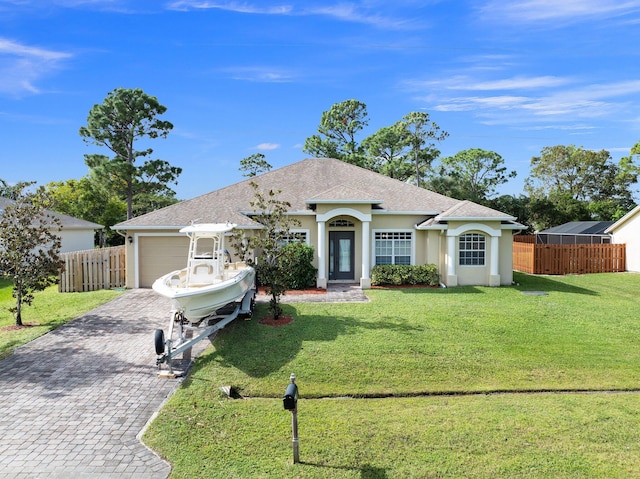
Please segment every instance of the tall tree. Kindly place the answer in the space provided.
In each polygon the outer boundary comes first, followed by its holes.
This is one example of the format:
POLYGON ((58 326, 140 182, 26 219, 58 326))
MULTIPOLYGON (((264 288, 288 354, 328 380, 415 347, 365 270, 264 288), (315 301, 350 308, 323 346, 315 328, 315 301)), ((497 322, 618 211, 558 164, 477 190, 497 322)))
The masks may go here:
POLYGON ((248 177, 253 177, 259 174, 270 171, 272 167, 266 160, 264 154, 260 153, 255 153, 241 160, 239 170, 243 172, 243 176, 248 177))
POLYGON ((167 183, 175 183, 182 170, 163 160, 146 160, 143 165, 135 165, 137 159, 149 157, 154 151, 150 148, 136 150, 137 141, 144 139, 165 138, 173 127, 171 123, 157 118, 166 111, 166 107, 160 104, 156 97, 150 96, 140 89, 132 89, 118 88, 109 93, 102 104, 97 104, 90 110, 86 126, 81 127, 79 131, 80 135, 86 143, 107 147, 114 155, 112 158, 99 154, 85 154, 85 162, 108 186, 121 194, 127 205, 127 220, 134 216, 134 196, 138 193, 155 196, 174 196, 173 190, 168 187, 167 183))
POLYGON ((638 179, 640 175, 640 166, 638 162, 640 162, 640 140, 630 149, 630 153, 628 156, 620 158, 618 165, 618 172, 617 181, 623 188, 627 185, 626 187, 631 194, 634 194, 631 190, 631 185, 637 185, 638 179))
POLYGON ((313 135, 305 140, 303 151, 317 157, 335 158, 356 165, 366 167, 366 158, 362 146, 357 140, 357 134, 368 125, 368 119, 367 108, 365 104, 354 99, 350 99, 333 105, 330 109, 322 113, 317 135, 313 135))
POLYGON ((504 160, 497 152, 474 148, 458 152, 455 156, 441 159, 440 176, 452 179, 455 189, 451 195, 459 199, 466 199, 479 203, 486 204, 496 193, 498 187, 517 175, 515 171, 508 172, 504 164, 504 160))
POLYGON ((119 196, 94 179, 91 175, 87 175, 77 180, 73 179, 62 182, 50 182, 45 187, 47 193, 51 200, 52 209, 58 212, 100 224, 105 227, 98 239, 98 243, 101 247, 124 244, 124 238, 111 229, 113 225, 126 219, 126 204, 119 196))
POLYGON ((413 166, 415 178, 415 185, 421 186, 424 176, 430 171, 433 161, 439 156, 440 152, 436 147, 436 142, 443 142, 449 135, 446 131, 442 130, 436 123, 430 120, 430 116, 425 112, 411 112, 402 118, 400 123, 406 132, 406 140, 410 150, 408 156, 413 166))
POLYGON ((15 306, 8 309, 15 315, 16 325, 22 326, 22 306, 32 304, 34 297, 33 293, 44 289, 48 286, 57 282, 57 276, 62 266, 59 254, 62 240, 58 234, 61 226, 58 219, 48 214, 45 209, 49 203, 42 186, 33 193, 26 193, 22 189, 12 204, 6 207, 0 216, 0 274, 13 282, 12 294, 15 299, 15 306))
POLYGON ((530 221, 530 198, 524 195, 511 195, 507 194, 496 197, 489 200, 487 206, 510 215, 517 218, 518 222, 527 226, 527 229, 521 232, 521 234, 533 234, 537 228, 530 221))
MULTIPOLYGON (((543 148, 540 157, 532 157, 530 174, 525 183, 525 189, 532 198, 546 198, 556 203, 566 205, 569 216, 577 211, 582 216, 584 209, 591 212, 590 218, 610 220, 621 211, 628 211, 633 205, 631 186, 638 181, 638 168, 631 157, 622 160, 617 164, 613 162, 608 151, 604 150, 597 151, 587 150, 581 147, 558 145, 543 148), (576 209, 575 201, 583 202, 583 207, 576 209)), ((586 219, 575 217, 574 220, 586 219)))
POLYGON ((403 122, 396 122, 394 125, 380 128, 377 132, 365 139, 362 143, 364 149, 369 158, 368 163, 369 168, 383 175, 403 181, 407 181, 412 175, 413 169, 411 163, 406 161, 408 142, 408 133, 403 122))
POLYGON ((605 149, 597 152, 572 145, 558 145, 551 147, 543 147, 540 156, 531 158, 529 176, 525 181, 525 190, 533 197, 551 197, 567 193, 579 200, 584 201, 590 199, 601 190, 603 179, 608 178, 614 170, 612 167, 610 154, 605 149))
POLYGON ((0 178, 0 197, 8 198, 13 200, 20 196, 21 192, 27 187, 33 183, 27 182, 19 182, 15 185, 11 185, 6 181, 0 178))

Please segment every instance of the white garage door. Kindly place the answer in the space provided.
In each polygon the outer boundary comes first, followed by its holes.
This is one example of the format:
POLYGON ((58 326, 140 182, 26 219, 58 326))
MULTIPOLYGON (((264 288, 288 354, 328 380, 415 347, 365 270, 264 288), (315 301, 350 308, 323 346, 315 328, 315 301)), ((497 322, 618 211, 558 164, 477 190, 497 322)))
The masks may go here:
POLYGON ((151 287, 152 283, 158 278, 163 275, 174 270, 181 269, 186 266, 189 241, 188 236, 139 236, 138 255, 139 286, 143 288, 151 287))

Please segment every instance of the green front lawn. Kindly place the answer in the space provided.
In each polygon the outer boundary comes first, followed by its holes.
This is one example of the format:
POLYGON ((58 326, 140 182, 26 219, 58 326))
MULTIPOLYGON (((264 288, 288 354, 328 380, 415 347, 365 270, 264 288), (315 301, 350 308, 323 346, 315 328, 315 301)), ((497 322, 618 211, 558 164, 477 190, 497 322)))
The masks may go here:
POLYGON ((82 293, 59 293, 56 285, 52 286, 41 292, 36 292, 34 303, 30 306, 23 305, 22 318, 25 327, 15 329, 15 317, 7 309, 15 305, 15 300, 12 296, 12 284, 8 281, 0 278, 0 359, 9 356, 15 348, 24 344, 56 328, 65 323, 118 296, 120 292, 108 290, 82 293))
POLYGON ((550 278, 516 274, 519 285, 506 288, 467 287, 446 289, 369 290, 370 304, 333 304, 313 303, 284 305, 285 313, 294 316, 294 322, 282 327, 262 326, 256 320, 267 312, 262 306, 251 321, 235 321, 221 333, 145 435, 145 441, 174 465, 173 477, 421 478, 426 477, 625 477, 640 476, 640 395, 633 391, 640 387, 640 322, 637 293, 640 289, 640 274, 606 274, 550 278), (301 397, 299 410, 302 464, 291 465, 290 414, 282 409, 281 398, 291 372, 297 374, 301 397), (229 400, 218 391, 221 385, 234 385, 247 400, 229 400), (521 291, 544 291, 546 296, 525 295, 521 291), (585 391, 619 391, 615 393, 575 394, 585 391))

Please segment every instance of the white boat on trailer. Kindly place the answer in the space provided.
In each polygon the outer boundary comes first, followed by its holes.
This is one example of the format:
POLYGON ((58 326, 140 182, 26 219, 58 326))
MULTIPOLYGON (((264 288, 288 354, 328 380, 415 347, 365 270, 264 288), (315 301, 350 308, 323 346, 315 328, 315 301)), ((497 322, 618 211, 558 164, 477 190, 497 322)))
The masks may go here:
POLYGON ((210 337, 214 337, 217 332, 240 315, 251 316, 253 309, 255 294, 255 270, 244 262, 232 262, 229 254, 225 248, 225 234, 233 230, 236 225, 227 223, 221 224, 195 224, 181 229, 180 232, 188 235, 190 239, 187 266, 180 270, 173 271, 157 279, 151 287, 159 294, 170 299, 172 304, 168 335, 165 340, 164 330, 158 329, 155 333, 155 346, 158 357, 157 362, 159 368, 165 361, 169 367, 168 376, 173 376, 171 360, 177 355, 189 349, 200 340, 210 337), (194 330, 198 332, 197 336, 193 337, 194 330), (177 338, 172 339, 175 331, 177 338))

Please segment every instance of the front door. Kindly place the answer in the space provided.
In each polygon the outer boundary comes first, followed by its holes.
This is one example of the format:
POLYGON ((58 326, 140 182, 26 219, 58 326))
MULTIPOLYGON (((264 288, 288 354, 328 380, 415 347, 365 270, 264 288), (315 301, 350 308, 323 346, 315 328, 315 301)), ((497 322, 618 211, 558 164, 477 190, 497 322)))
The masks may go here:
POLYGON ((355 233, 351 231, 329 231, 329 280, 354 280, 354 270, 355 248, 354 239, 355 233))

